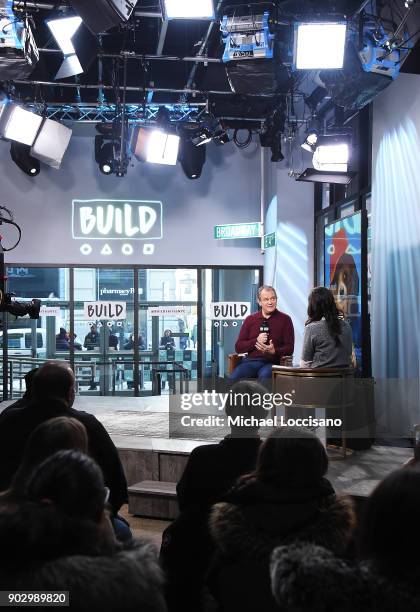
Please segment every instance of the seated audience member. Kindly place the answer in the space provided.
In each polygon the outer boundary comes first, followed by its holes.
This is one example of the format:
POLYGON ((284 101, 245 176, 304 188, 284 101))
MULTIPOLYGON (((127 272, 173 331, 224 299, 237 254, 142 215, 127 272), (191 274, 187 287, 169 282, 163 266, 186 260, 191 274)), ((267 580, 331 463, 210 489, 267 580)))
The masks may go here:
MULTIPOLYGON (((29 476, 34 469, 44 460, 59 450, 77 450, 88 455, 88 436, 85 426, 79 421, 74 418, 62 416, 50 419, 40 424, 30 435, 24 449, 23 457, 18 469, 13 478, 11 488, 5 493, 13 498, 19 498, 24 490, 29 476)), ((112 514, 111 521, 119 541, 128 541, 133 537, 128 524, 121 516, 112 514)))
POLYGON ((160 342, 160 347, 158 348, 165 349, 174 349, 175 347, 175 340, 170 329, 166 329, 163 336, 161 337, 160 342))
POLYGON ((62 450, 74 450, 88 455, 88 435, 85 426, 79 421, 73 417, 60 416, 48 420, 38 425, 30 435, 25 445, 22 459, 18 469, 13 477, 11 487, 8 491, 10 496, 17 499, 23 496, 25 491, 27 482, 32 472, 46 459, 55 453, 62 450))
POLYGON ((303 342, 302 357, 300 363, 301 367, 347 367, 351 366, 352 346, 352 330, 350 324, 344 320, 343 316, 337 308, 333 294, 328 288, 320 286, 313 289, 309 295, 308 304, 308 318, 306 322, 303 342))
POLYGON ((0 503, 0 588, 10 590, 68 591, 70 608, 80 612, 96 610, 111 612, 118 610, 129 612, 147 611, 154 612, 166 612, 162 591, 162 576, 157 564, 156 555, 147 543, 139 541, 126 547, 116 541, 110 523, 106 507, 109 490, 105 487, 101 471, 92 459, 77 451, 61 451, 51 456, 38 466, 28 479, 25 492, 25 501, 0 503))
POLYGON ((261 445, 255 470, 239 479, 236 485, 225 497, 225 501, 213 506, 210 522, 210 529, 215 543, 216 555, 208 581, 212 594, 218 602, 221 610, 239 610, 243 612, 262 610, 269 612, 278 610, 270 590, 269 569, 270 555, 276 546, 300 540, 322 544, 340 554, 346 550, 354 525, 354 515, 350 501, 346 499, 337 499, 330 483, 325 477, 328 467, 328 459, 321 441, 309 431, 291 427, 284 430, 275 430, 261 445))
POLYGON ((56 336, 56 350, 59 351, 68 351, 69 349, 69 336, 67 332, 64 328, 61 327, 58 334, 56 336))
POLYGON ((25 383, 25 387, 26 389, 24 395, 20 399, 6 407, 1 413, 0 418, 1 423, 1 417, 6 414, 11 410, 22 407, 26 404, 31 400, 31 390, 33 378, 38 369, 39 368, 34 368, 26 373, 24 377, 25 383))
POLYGON ((243 323, 235 347, 236 353, 247 353, 247 355, 233 371, 230 376, 231 381, 246 378, 271 379, 272 371, 272 365, 279 364, 281 357, 293 354, 294 346, 294 330, 291 318, 286 314, 277 310, 277 294, 273 287, 264 285, 258 289, 257 301, 262 310, 247 317, 243 323))
MULTIPOLYGON (((177 496, 181 515, 164 531, 160 559, 167 578, 167 601, 169 610, 176 612, 181 609, 186 612, 199 612, 203 605, 202 599, 205 576, 211 560, 213 548, 208 528, 208 520, 211 506, 222 499, 238 477, 255 469, 257 455, 261 442, 257 428, 232 426, 231 433, 217 444, 202 445, 195 448, 190 455, 183 474, 177 485, 177 496)), ((231 388, 233 402, 226 406, 226 415, 233 418, 237 416, 266 418, 267 412, 259 405, 251 404, 252 399, 267 392, 257 381, 240 381, 231 388), (239 394, 244 394, 242 400, 239 394)))
POLYGON ((420 470, 412 468, 405 468, 393 472, 378 485, 370 497, 362 517, 360 532, 359 556, 362 560, 357 564, 348 564, 323 547, 307 543, 300 543, 290 547, 281 546, 274 551, 271 563, 271 573, 273 594, 279 605, 279 609, 289 609, 295 612, 328 612, 335 610, 342 612, 369 612, 376 610, 384 612, 420 611, 420 564, 418 552, 420 548, 420 533, 418 527, 418 519, 420 511, 420 470))
POLYGON ((40 367, 34 377, 32 385, 32 399, 27 405, 9 412, 1 419, 0 436, 0 490, 4 490, 10 486, 13 477, 19 466, 24 450, 25 445, 32 431, 40 424, 51 418, 61 416, 72 417, 83 423, 87 430, 89 442, 89 452, 102 469, 106 484, 110 489, 110 503, 115 514, 127 500, 127 486, 125 476, 117 450, 105 429, 95 416, 72 408, 75 396, 74 375, 69 366, 62 362, 47 362, 40 367))

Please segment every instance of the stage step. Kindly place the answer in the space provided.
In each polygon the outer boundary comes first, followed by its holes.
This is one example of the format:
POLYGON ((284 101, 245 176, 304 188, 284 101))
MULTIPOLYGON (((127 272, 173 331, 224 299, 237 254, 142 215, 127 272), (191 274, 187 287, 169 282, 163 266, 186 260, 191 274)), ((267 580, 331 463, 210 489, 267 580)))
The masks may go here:
POLYGON ((179 512, 176 494, 176 483, 150 480, 145 480, 128 487, 129 511, 132 515, 160 519, 173 519, 177 517, 179 512))

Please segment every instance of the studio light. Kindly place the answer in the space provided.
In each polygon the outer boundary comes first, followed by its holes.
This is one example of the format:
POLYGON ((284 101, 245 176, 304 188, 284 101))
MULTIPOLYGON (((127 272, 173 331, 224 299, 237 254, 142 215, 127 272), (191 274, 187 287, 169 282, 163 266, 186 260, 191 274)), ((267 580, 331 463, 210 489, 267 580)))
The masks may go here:
POLYGON ((164 0, 164 11, 167 19, 204 19, 213 20, 215 16, 213 0, 164 0))
POLYGON ((47 21, 48 26, 64 55, 64 59, 54 79, 62 79, 81 74, 87 70, 96 55, 98 44, 97 40, 84 25, 80 16, 74 15, 68 17, 64 17, 47 21))
POLYGON ((180 138, 177 136, 172 134, 168 134, 160 130, 153 130, 150 134, 147 149, 147 153, 146 162, 168 165, 176 165, 180 138))
POLYGON ((280 162, 284 160, 284 155, 282 154, 281 141, 282 136, 279 132, 273 140, 273 142, 271 146, 271 162, 280 162))
POLYGON ((13 9, 13 2, 9 0, 0 0, 0 81, 5 81, 17 79, 25 79, 30 75, 39 60, 39 52, 29 24, 28 19, 20 21, 13 9))
POLYGON ((196 133, 192 136, 191 141, 197 147, 208 143, 211 142, 212 138, 212 133, 208 128, 204 127, 203 128, 199 128, 196 133))
POLYGON ((4 139, 13 140, 31 146, 34 142, 43 121, 43 117, 31 112, 12 102, 6 102, 0 106, 0 134, 4 139))
POLYGON ((216 145, 222 146, 229 143, 231 140, 229 134, 224 128, 220 127, 220 129, 216 130, 216 131, 213 137, 213 141, 214 141, 216 145))
POLYGON ((10 154, 12 159, 19 168, 26 174, 31 177, 34 177, 38 175, 40 171, 40 162, 36 159, 30 155, 30 146, 18 142, 12 141, 11 143, 10 154))
POLYGON ((113 142, 107 142, 103 136, 95 136, 95 160, 98 165, 100 170, 102 174, 108 175, 112 174, 114 169, 115 164, 114 153, 114 147, 113 142))
POLYGON ((71 4, 75 10, 80 16, 86 25, 93 34, 98 34, 127 21, 130 17, 136 4, 136 0, 71 0, 71 4))
POLYGON ((132 148, 136 157, 141 161, 166 165, 175 165, 177 161, 178 152, 180 137, 174 134, 171 134, 162 129, 139 128, 133 135, 132 148))
POLYGON ((314 130, 310 131, 309 131, 304 142, 301 145, 301 147, 309 152, 314 153, 316 149, 316 145, 318 140, 318 132, 314 130))
POLYGON ((31 149, 31 154, 44 163, 56 169, 59 169, 64 155, 69 144, 72 133, 71 129, 58 122, 45 118, 43 122, 42 126, 31 149))
POLYGON ((297 23, 295 26, 294 49, 294 67, 299 70, 328 69, 341 69, 343 66, 347 24, 340 22, 324 22, 322 23, 297 23))
POLYGON ((47 21, 47 24, 56 41, 64 55, 76 54, 75 48, 72 42, 73 37, 82 22, 81 16, 71 16, 47 21))
POLYGON ((347 172, 350 148, 350 140, 349 136, 335 135, 325 135, 318 138, 312 161, 315 169, 320 171, 339 172, 347 172))
POLYGON ((182 138, 180 143, 179 158, 180 163, 186 177, 192 180, 200 178, 206 158, 206 146, 198 147, 193 144, 192 141, 182 138))

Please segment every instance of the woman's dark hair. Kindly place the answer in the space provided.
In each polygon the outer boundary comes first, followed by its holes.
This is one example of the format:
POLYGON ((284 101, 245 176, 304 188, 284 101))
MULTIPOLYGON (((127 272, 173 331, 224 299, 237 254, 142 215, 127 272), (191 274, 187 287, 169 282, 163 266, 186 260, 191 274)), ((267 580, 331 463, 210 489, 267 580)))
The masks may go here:
POLYGON ((324 447, 316 435, 307 429, 296 427, 288 427, 283 429, 277 429, 271 433, 261 446, 259 452, 255 471, 244 478, 248 479, 254 479, 288 487, 299 488, 318 484, 325 475, 328 469, 328 457, 324 447))
POLYGON ((55 505, 62 514, 75 518, 87 519, 95 522, 99 521, 105 506, 106 491, 101 470, 94 460, 79 451, 65 450, 56 453, 49 457, 37 467, 28 479, 25 490, 25 495, 28 500, 41 502, 55 505))
POLYGON ((341 320, 343 313, 338 309, 333 295, 329 288, 318 286, 313 289, 310 294, 308 300, 308 306, 307 313, 309 318, 306 322, 306 325, 315 321, 320 321, 323 317, 326 320, 329 332, 334 339, 337 346, 340 341, 339 336, 341 332, 341 320))
POLYGON ((359 550, 362 558, 374 560, 385 572, 402 574, 419 568, 420 532, 418 526, 420 511, 420 469, 413 467, 396 470, 386 477, 375 489, 369 498, 363 517, 360 532, 359 550))
POLYGON ((15 496, 21 496, 25 488, 26 482, 30 475, 39 464, 54 453, 61 450, 77 450, 86 454, 88 453, 88 435, 85 426, 75 418, 62 416, 50 419, 40 424, 31 434, 26 443, 22 460, 20 465, 13 479, 11 489, 11 494, 15 496))

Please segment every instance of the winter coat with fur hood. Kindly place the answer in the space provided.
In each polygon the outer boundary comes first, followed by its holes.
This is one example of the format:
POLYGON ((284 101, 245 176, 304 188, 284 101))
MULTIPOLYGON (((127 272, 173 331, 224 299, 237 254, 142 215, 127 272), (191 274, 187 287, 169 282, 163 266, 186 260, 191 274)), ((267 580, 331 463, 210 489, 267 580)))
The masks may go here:
POLYGON ((26 562, 24 558, 20 567, 0 568, 0 590, 14 590, 69 591, 70 609, 79 612, 91 612, 96 609, 105 612, 167 612, 163 596, 163 577, 157 562, 155 549, 150 543, 137 541, 112 554, 107 555, 91 556, 78 554, 60 557, 40 563, 26 562))
POLYGON ((269 571, 270 555, 276 546, 297 540, 319 543, 342 555, 346 549, 354 527, 355 520, 351 501, 347 498, 337 499, 329 481, 323 478, 317 485, 305 487, 278 486, 253 479, 239 484, 229 495, 226 502, 217 504, 213 507, 210 523, 210 530, 218 552, 208 582, 213 595, 218 600, 222 610, 247 612, 259 609, 269 612, 279 609, 271 594, 269 571))
POLYGON ((280 609, 290 612, 328 612, 332 611, 345 612, 420 612, 420 572, 417 567, 407 571, 401 571, 398 577, 395 571, 386 570, 373 561, 350 564, 339 558, 332 552, 322 547, 304 543, 299 543, 288 547, 282 546, 274 550, 271 562, 272 591, 280 609))

